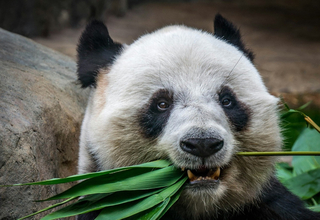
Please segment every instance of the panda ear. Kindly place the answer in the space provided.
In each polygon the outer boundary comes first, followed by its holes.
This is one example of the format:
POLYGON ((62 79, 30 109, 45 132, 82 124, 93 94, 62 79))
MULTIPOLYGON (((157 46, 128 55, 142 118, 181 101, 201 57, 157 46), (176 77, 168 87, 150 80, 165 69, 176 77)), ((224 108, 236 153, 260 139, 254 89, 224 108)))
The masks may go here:
POLYGON ((238 28, 236 27, 230 22, 219 14, 218 13, 215 17, 214 22, 214 36, 215 36, 220 39, 225 41, 230 44, 231 44, 236 47, 241 51, 252 61, 253 61, 254 57, 254 53, 247 49, 242 41, 240 32, 238 28))
POLYGON ((96 86, 96 77, 100 68, 106 67, 112 64, 116 56, 120 53, 122 49, 122 45, 114 42, 109 35, 107 28, 101 21, 93 20, 86 27, 80 38, 79 43, 77 48, 78 56, 78 79, 81 83, 83 88, 90 86, 96 86))

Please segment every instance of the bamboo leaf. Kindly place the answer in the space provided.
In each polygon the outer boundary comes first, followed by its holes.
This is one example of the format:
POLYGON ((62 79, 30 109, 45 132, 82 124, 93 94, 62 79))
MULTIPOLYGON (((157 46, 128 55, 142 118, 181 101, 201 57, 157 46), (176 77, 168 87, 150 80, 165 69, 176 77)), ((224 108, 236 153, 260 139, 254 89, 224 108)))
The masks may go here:
POLYGON ((65 183, 77 181, 96 177, 101 176, 108 174, 111 174, 122 171, 130 171, 128 170, 139 168, 137 169, 150 168, 162 168, 167 167, 172 163, 165 160, 159 160, 155 161, 132 166, 127 167, 123 167, 110 170, 103 171, 91 173, 82 174, 74 175, 64 178, 54 178, 49 180, 39 181, 41 182, 24 183, 9 185, 0 185, 0 187, 16 186, 31 185, 48 185, 65 183))
POLYGON ((292 178, 288 179, 285 181, 283 181, 283 184, 293 193, 298 196, 303 200, 308 199, 320 192, 320 168, 312 170, 303 173, 292 178))
POLYGON ((159 220, 164 216, 164 215, 172 206, 179 198, 183 189, 183 187, 181 187, 177 193, 172 196, 169 203, 166 207, 162 212, 160 216, 156 219, 159 220))
POLYGON ((286 102, 285 102, 283 97, 281 95, 280 98, 281 101, 284 105, 287 110, 290 110, 290 108, 286 102))
MULTIPOLYGON (((316 130, 308 128, 307 128, 302 131, 302 132, 294 144, 292 150, 295 151, 307 150, 308 151, 316 151, 320 149, 320 135, 316 130)), ((320 157, 312 156, 300 157, 294 156, 292 162, 293 167, 293 171, 295 175, 299 175, 310 170, 320 168, 320 157)))
POLYGON ((298 110, 300 111, 304 109, 312 103, 312 101, 310 101, 305 104, 299 107, 298 110))
POLYGON ((320 212, 320 205, 316 205, 314 206, 308 207, 309 209, 315 212, 320 212))
POLYGON ((183 187, 181 187, 171 198, 170 196, 170 200, 165 207, 162 206, 165 201, 159 205, 155 208, 152 208, 143 212, 137 214, 128 218, 125 219, 128 220, 147 220, 151 219, 154 220, 158 220, 162 218, 162 217, 172 206, 179 198, 181 194, 183 187), (160 210, 160 206, 162 207, 160 210), (156 211, 155 209, 157 209, 157 213, 156 211))
POLYGON ((152 195, 161 191, 162 190, 148 190, 144 191, 139 191, 121 192, 109 194, 95 194, 87 196, 79 201, 50 214, 40 220, 48 220, 78 215, 82 214, 112 206, 134 201, 152 195))
POLYGON ((292 168, 293 167, 291 167, 286 163, 277 163, 276 166, 276 175, 278 179, 282 182, 283 182, 293 177, 292 168))
POLYGON ((71 198, 70 198, 62 202, 58 203, 55 204, 46 208, 31 214, 18 219, 19 220, 20 220, 31 217, 40 213, 44 212, 62 205, 67 203, 77 198, 78 197, 73 197, 71 198))
POLYGON ((162 202, 169 197, 176 193, 182 186, 186 181, 189 178, 185 177, 181 179, 181 180, 160 192, 144 199, 136 203, 125 203, 125 204, 113 207, 105 208, 99 215, 96 219, 97 220, 114 220, 126 218, 153 207, 158 204, 162 202))
POLYGON ((137 214, 128 218, 125 219, 128 220, 154 220, 158 219, 158 218, 165 209, 166 207, 169 203, 171 199, 172 198, 168 197, 163 202, 152 208, 143 212, 137 214))
POLYGON ((98 193, 108 193, 120 191, 145 190, 163 187, 171 185, 181 178, 183 172, 173 166, 169 166, 164 168, 145 173, 136 172, 140 170, 131 170, 131 172, 126 173, 120 172, 112 175, 108 175, 97 177, 92 178, 84 181, 61 193, 46 200, 52 200, 93 194, 98 193))
POLYGON ((288 111, 280 115, 280 119, 282 120, 288 117, 294 113, 298 113, 301 114, 301 112, 293 109, 289 109, 288 111))

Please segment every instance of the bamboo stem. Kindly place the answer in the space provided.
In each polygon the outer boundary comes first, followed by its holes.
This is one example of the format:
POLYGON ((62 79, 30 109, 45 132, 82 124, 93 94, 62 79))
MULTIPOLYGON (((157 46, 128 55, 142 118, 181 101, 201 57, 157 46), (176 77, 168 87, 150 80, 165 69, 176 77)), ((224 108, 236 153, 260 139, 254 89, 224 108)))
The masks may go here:
POLYGON ((309 116, 305 116, 304 119, 311 125, 320 133, 320 128, 309 116))
POLYGON ((289 151, 291 152, 238 152, 237 155, 244 156, 320 156, 320 152, 306 151, 297 151, 293 152, 289 151))

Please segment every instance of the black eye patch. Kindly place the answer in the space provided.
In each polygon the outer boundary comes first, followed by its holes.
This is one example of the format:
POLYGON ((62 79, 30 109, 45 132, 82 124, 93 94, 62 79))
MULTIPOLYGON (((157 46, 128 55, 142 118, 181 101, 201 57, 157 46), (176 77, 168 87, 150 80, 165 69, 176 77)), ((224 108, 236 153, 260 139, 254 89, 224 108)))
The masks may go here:
POLYGON ((139 123, 145 136, 149 138, 155 138, 159 136, 166 124, 170 115, 171 110, 173 107, 173 101, 172 94, 168 91, 164 89, 163 89, 156 91, 147 104, 142 108, 141 113, 139 116, 139 123))
POLYGON ((229 119, 232 124, 235 128, 236 131, 241 131, 245 129, 247 125, 250 118, 250 111, 246 105, 237 100, 236 96, 232 90, 228 87, 223 87, 219 94, 219 102, 223 109, 226 115, 229 119))

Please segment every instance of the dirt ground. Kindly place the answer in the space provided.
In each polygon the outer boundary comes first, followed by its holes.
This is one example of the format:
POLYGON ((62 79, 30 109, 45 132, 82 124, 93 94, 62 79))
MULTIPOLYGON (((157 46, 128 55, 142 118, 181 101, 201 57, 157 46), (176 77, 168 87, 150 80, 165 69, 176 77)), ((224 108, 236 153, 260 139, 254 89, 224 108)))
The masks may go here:
MULTIPOLYGON (((148 3, 140 4, 128 10, 124 17, 108 16, 106 22, 111 36, 116 41, 129 44, 141 35, 152 31, 162 26, 173 24, 181 24, 205 30, 209 32, 213 32, 213 19, 216 13, 220 13, 239 27, 241 31, 246 44, 255 54, 255 65, 262 75, 267 86, 272 93, 307 94, 316 103, 320 103, 320 14, 314 13, 304 10, 293 10, 287 7, 259 5, 254 5, 246 6, 236 3, 227 2, 209 3, 200 2, 178 3, 160 3, 154 2, 148 3)), ((76 45, 83 28, 76 29, 67 29, 52 35, 48 38, 35 38, 34 40, 53 49, 70 56, 76 59, 76 45)))

